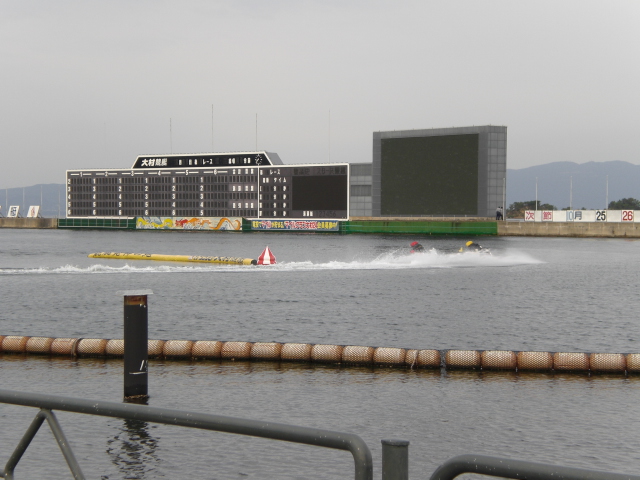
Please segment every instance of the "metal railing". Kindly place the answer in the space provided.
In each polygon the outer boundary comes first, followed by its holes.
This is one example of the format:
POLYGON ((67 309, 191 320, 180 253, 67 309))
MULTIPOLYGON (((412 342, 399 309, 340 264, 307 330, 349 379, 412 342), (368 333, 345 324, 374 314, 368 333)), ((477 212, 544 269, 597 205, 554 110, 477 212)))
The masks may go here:
POLYGON ((640 476, 612 473, 569 467, 559 466, 480 455, 462 455, 451 458, 444 463, 431 475, 430 480, 451 480, 462 474, 468 473, 520 480, 640 480, 640 476))
MULTIPOLYGON (((180 426, 284 441, 328 448, 350 451, 354 460, 356 480, 373 480, 373 470, 371 452, 362 439, 356 435, 319 429, 216 415, 197 413, 133 404, 96 401, 49 395, 20 392, 0 389, 0 403, 38 408, 38 412, 7 462, 0 478, 13 480, 15 468, 43 423, 47 421, 75 480, 81 480, 85 478, 53 410, 180 426)), ((520 480, 640 480, 640 476, 614 473, 479 455, 461 455, 449 459, 435 470, 429 480, 451 480, 462 474, 473 474, 520 480)), ((408 480, 408 442, 403 440, 382 440, 382 480, 408 480)))
POLYGON ((0 403, 32 407, 40 409, 15 449, 5 466, 2 477, 6 480, 13 480, 15 468, 36 434, 43 422, 47 421, 75 479, 81 480, 85 478, 79 465, 53 411, 57 410, 61 411, 181 426, 278 440, 321 447, 350 451, 354 459, 356 480, 373 480, 373 469, 371 453, 364 441, 357 435, 313 428, 239 418, 191 412, 133 404, 86 400, 67 397, 22 392, 0 389, 0 403))

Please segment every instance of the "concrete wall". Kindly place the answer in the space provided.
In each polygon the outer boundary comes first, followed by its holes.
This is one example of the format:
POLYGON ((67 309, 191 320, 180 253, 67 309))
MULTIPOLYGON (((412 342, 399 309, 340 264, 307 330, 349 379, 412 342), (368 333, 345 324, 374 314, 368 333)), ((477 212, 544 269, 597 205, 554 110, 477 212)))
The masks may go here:
POLYGON ((57 228, 57 218, 0 218, 0 228, 36 228, 40 229, 45 228, 57 228))
POLYGON ((498 222, 498 236, 540 236, 563 237, 575 237, 640 238, 640 223, 574 222, 498 222))
POLYGON ((366 216, 370 217, 372 214, 372 163, 363 163, 353 164, 350 164, 351 175, 350 176, 350 217, 366 216))

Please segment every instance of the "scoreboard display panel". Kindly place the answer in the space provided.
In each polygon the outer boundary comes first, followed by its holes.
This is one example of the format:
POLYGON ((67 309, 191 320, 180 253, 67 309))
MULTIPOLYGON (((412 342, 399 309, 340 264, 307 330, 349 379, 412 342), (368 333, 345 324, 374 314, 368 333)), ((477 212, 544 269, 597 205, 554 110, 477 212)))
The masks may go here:
MULTIPOLYGON (((349 164, 304 165, 296 166, 266 165, 226 166, 222 168, 195 166, 196 156, 184 156, 183 160, 192 161, 192 167, 174 168, 162 165, 156 166, 157 158, 170 158, 142 156, 135 161, 134 168, 126 170, 68 170, 67 175, 66 216, 70 218, 175 217, 244 217, 250 219, 348 219, 349 203, 349 164), (150 167, 148 161, 153 158, 154 167, 150 167), (142 165, 144 158, 148 163, 142 165)), ((256 155, 244 157, 255 162, 256 155)))
POLYGON ((349 208, 349 164, 336 164, 334 165, 307 165, 260 168, 260 218, 298 218, 347 219, 349 208))
POLYGON ((426 212, 433 215, 478 215, 478 194, 479 172, 478 162, 479 150, 479 134, 461 134, 435 136, 390 138, 381 140, 381 215, 420 215, 426 212))

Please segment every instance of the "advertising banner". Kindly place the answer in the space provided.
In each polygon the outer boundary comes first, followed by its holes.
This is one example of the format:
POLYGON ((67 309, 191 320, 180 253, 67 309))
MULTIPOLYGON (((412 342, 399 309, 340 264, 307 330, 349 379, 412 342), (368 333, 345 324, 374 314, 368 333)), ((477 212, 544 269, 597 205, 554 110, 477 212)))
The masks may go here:
POLYGON ((137 217, 136 222, 136 229, 145 229, 152 230, 156 229, 163 230, 226 230, 241 231, 242 227, 242 217, 137 217))
POLYGON ((640 210, 637 216, 634 210, 572 210, 550 211, 538 211, 526 210, 524 216, 524 221, 531 222, 547 221, 560 222, 598 222, 621 223, 625 222, 632 223, 640 223, 640 210))
POLYGON ((16 205, 12 206, 9 206, 9 209, 7 215, 8 218, 16 218, 20 217, 20 206, 14 206, 16 205))
POLYGON ((307 231, 334 232, 339 231, 339 221, 328 221, 322 220, 318 221, 296 220, 278 220, 274 221, 270 220, 255 220, 251 222, 251 230, 272 230, 307 231))
POLYGON ((30 206, 27 214, 27 218, 37 218, 40 216, 39 212, 40 208, 41 207, 37 205, 35 206, 30 206))

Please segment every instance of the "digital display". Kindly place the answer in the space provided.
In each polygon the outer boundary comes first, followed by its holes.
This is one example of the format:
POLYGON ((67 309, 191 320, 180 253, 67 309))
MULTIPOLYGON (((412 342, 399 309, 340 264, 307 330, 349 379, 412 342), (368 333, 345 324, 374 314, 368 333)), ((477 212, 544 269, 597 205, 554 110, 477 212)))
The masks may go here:
POLYGON ((139 168, 127 170, 67 170, 67 218, 128 217, 242 217, 252 219, 348 219, 349 169, 347 164, 317 166, 250 166, 239 168, 139 168))
POLYGON ((391 138, 381 140, 381 202, 383 215, 476 215, 478 211, 478 170, 479 134, 462 134, 421 137, 391 138))
POLYGON ((261 218, 309 218, 348 219, 349 185, 349 166, 345 165, 293 166, 260 169, 261 218))
POLYGON ((347 177, 343 175, 327 176, 301 176, 293 177, 293 191, 297 193, 294 198, 292 205, 293 210, 311 210, 334 211, 342 211, 347 209, 347 205, 348 199, 344 194, 347 188, 347 177))

